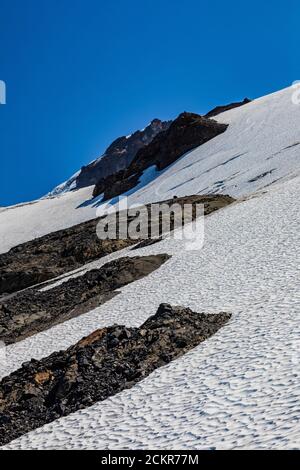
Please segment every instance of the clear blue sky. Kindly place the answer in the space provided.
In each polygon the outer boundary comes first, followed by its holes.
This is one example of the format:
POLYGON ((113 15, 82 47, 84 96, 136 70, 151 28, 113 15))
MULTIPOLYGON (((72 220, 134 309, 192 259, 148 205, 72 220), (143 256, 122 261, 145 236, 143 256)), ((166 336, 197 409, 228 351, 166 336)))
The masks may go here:
POLYGON ((7 83, 7 104, 0 106, 0 206, 38 198, 67 178, 80 167, 99 155, 114 138, 142 127, 155 117, 172 118, 184 110, 202 113, 216 105, 248 97, 257 97, 287 86, 300 77, 299 68, 299 4, 294 0, 266 2, 254 0, 250 2, 216 0, 212 2, 197 0, 110 0, 0 0, 0 79, 7 83))

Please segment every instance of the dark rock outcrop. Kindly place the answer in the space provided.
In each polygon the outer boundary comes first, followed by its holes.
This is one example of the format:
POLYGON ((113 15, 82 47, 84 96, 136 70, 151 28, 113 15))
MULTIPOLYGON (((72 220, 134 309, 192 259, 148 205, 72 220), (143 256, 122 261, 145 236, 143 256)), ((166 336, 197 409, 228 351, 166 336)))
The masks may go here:
POLYGON ((128 167, 140 149, 149 144, 157 134, 168 129, 172 121, 162 121, 158 119, 154 119, 144 130, 140 130, 128 137, 124 136, 117 139, 108 147, 103 156, 99 159, 82 168, 79 175, 76 179, 76 189, 93 185, 97 183, 101 179, 109 176, 128 167))
POLYGON ((157 166, 158 170, 162 170, 174 162, 181 156, 192 149, 201 145, 227 130, 228 125, 218 123, 213 120, 209 120, 202 116, 192 113, 184 112, 172 123, 168 130, 162 133, 158 134, 151 144, 140 150, 133 161, 131 165, 136 171, 143 170, 154 164, 157 166))
POLYGON ((160 170, 165 168, 189 151, 201 145, 225 131, 228 126, 196 114, 184 112, 178 118, 173 121, 168 130, 161 132, 155 137, 151 143, 139 150, 129 167, 106 178, 103 178, 97 182, 93 193, 94 197, 104 194, 104 200, 117 196, 135 187, 144 170, 154 165, 160 170))
POLYGON ((134 240, 100 240, 97 236, 96 229, 99 219, 95 219, 63 230, 58 231, 25 243, 13 248, 7 253, 0 255, 0 295, 6 293, 12 293, 31 286, 54 278, 65 273, 73 270, 87 263, 124 248, 134 243, 134 240))
POLYGON ((211 118, 217 116, 217 115, 229 110, 232 109, 242 106, 250 102, 251 102, 251 100, 247 98, 244 98, 244 100, 240 102, 236 102, 228 104, 229 105, 218 106, 213 109, 206 114, 205 117, 207 118, 211 118))
POLYGON ((61 417, 104 400, 132 386, 146 377, 158 368, 181 356, 214 334, 229 321, 231 315, 226 313, 213 314, 195 313, 188 309, 162 304, 155 315, 151 317, 139 328, 129 328, 117 325, 96 331, 65 351, 55 352, 50 356, 39 361, 33 359, 17 371, 2 380, 0 384, 0 444, 3 445, 25 433, 61 417))
POLYGON ((95 308, 116 294, 116 290, 149 274, 157 269, 171 257, 166 254, 159 254, 150 256, 121 258, 108 263, 98 269, 94 269, 81 276, 70 279, 55 287, 42 291, 34 289, 28 289, 0 303, 0 340, 7 344, 13 343, 63 322, 95 308))
POLYGON ((203 206, 204 215, 208 215, 234 202, 233 198, 227 195, 193 195, 177 198, 169 199, 159 203, 161 211, 159 217, 155 217, 152 212, 152 210, 156 216, 157 204, 150 204, 146 206, 147 210, 147 214, 139 214, 139 221, 145 226, 147 225, 143 223, 144 217, 147 217, 148 226, 148 230, 142 240, 138 245, 133 247, 134 249, 142 248, 144 246, 148 246, 159 241, 163 235, 168 235, 175 230, 185 226, 187 224, 196 218, 199 214, 197 210, 200 205, 203 206), (185 207, 191 207, 191 219, 189 216, 189 211, 184 211, 185 207), (169 207, 171 211, 164 211, 164 207, 169 207))
MULTIPOLYGON (((0 294, 9 294, 52 279, 78 268, 87 263, 139 242, 135 239, 115 239, 100 240, 97 236, 96 229, 100 219, 98 218, 45 236, 23 244, 11 249, 8 253, 0 254, 0 294)), ((182 206, 187 203, 194 204, 204 203, 204 211, 206 215, 233 202, 234 198, 224 195, 207 196, 198 195, 196 196, 188 196, 176 199, 176 203, 182 206)), ((170 206, 174 200, 162 201, 170 206)), ((148 211, 153 205, 147 205, 148 211)), ((132 216, 128 221, 132 221, 132 216)))

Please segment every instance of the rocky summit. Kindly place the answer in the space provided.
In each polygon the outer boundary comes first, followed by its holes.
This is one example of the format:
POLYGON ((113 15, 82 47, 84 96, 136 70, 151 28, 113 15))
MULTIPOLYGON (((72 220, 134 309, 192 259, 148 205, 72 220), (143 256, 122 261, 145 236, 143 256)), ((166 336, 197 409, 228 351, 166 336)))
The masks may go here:
POLYGON ((250 99, 246 97, 243 101, 238 102, 234 102, 226 105, 221 105, 214 108, 205 115, 206 118, 211 118, 216 116, 226 111, 242 106, 251 102, 251 100, 250 99))
POLYGON ((78 189, 96 184, 98 180, 109 176, 128 167, 136 155, 139 150, 149 144, 155 137, 159 133, 168 129, 172 121, 162 121, 159 119, 153 119, 150 124, 146 126, 143 130, 139 130, 128 136, 123 136, 116 139, 106 150, 102 156, 89 164, 81 168, 81 170, 73 181, 72 179, 73 189, 78 189))
POLYGON ((138 183, 143 171, 152 166, 156 166, 157 170, 162 170, 189 151, 196 147, 201 145, 220 134, 226 131, 227 125, 204 117, 194 113, 183 112, 172 123, 167 130, 159 133, 150 143, 139 150, 130 165, 125 169, 106 178, 101 178, 96 184, 93 195, 96 196, 103 194, 103 199, 106 200, 119 195, 135 187, 138 183))

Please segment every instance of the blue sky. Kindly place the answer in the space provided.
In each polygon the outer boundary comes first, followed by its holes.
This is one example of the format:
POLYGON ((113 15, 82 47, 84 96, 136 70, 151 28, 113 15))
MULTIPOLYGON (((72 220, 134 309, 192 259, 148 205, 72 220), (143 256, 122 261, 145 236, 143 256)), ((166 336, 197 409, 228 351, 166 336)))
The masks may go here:
POLYGON ((274 2, 207 1, 193 0, 113 0, 109 2, 98 0, 0 0, 0 80, 5 80, 7 87, 7 104, 0 107, 0 206, 38 198, 67 178, 84 164, 100 155, 113 139, 142 127, 155 117, 172 118, 183 111, 204 112, 216 105, 247 97, 254 98, 287 86, 299 78, 299 6, 296 1, 274 2))

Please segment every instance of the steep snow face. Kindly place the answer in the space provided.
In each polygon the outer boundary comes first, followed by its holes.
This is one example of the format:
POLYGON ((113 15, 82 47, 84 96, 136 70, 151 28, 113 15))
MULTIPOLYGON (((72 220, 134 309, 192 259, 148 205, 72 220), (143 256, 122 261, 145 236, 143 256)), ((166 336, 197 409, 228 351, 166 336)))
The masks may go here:
POLYGON ((215 312, 224 311, 233 313, 232 320, 218 333, 183 357, 160 369, 131 389, 86 409, 54 422, 18 439, 5 447, 11 449, 23 448, 62 449, 106 448, 113 449, 179 449, 299 448, 299 405, 300 397, 299 378, 300 298, 298 285, 300 240, 298 203, 300 195, 300 176, 288 182, 276 185, 259 194, 232 205, 207 217, 205 225, 205 243, 201 251, 186 251, 183 241, 166 240, 141 250, 139 254, 168 253, 173 255, 170 261, 148 277, 122 289, 122 293, 98 309, 7 348, 8 368, 2 374, 9 372, 31 357, 39 358, 69 346, 96 329, 115 323, 138 327, 149 315, 154 314, 161 301, 186 306, 198 311, 215 312))
POLYGON ((225 193, 238 197, 250 194, 290 175, 298 173, 300 168, 300 106, 293 104, 292 100, 293 88, 289 88, 256 100, 238 108, 225 112, 215 117, 220 122, 229 124, 227 131, 194 150, 188 153, 161 173, 157 172, 155 179, 141 190, 136 191, 131 198, 136 202, 165 199, 171 198, 173 195, 182 196, 190 194, 213 193, 225 193))
POLYGON ((134 199, 140 201, 150 201, 154 194, 155 199, 167 199, 176 194, 180 196, 201 193, 228 193, 235 196, 245 195, 283 178, 300 167, 300 128, 298 124, 300 119, 300 106, 293 103, 292 98, 295 89, 291 87, 218 115, 213 118, 220 122, 230 124, 226 132, 185 155, 163 172, 157 172, 152 183, 141 191, 136 187, 134 199))
MULTIPOLYGON (((278 92, 256 100, 243 106, 226 112, 215 117, 218 121, 230 124, 226 132, 183 156, 176 162, 161 172, 152 167, 142 178, 140 183, 129 194, 129 202, 140 203, 169 199, 175 195, 182 196, 191 194, 224 193, 237 197, 241 197, 252 193, 259 189, 266 188, 274 182, 286 179, 300 172, 300 107, 292 103, 293 88, 288 88, 278 92)), ((0 211, 0 252, 4 252, 17 244, 59 229, 96 217, 97 210, 101 204, 101 196, 91 202, 92 188, 85 188, 78 191, 68 192, 57 197, 47 198, 40 201, 5 209, 0 211)))

